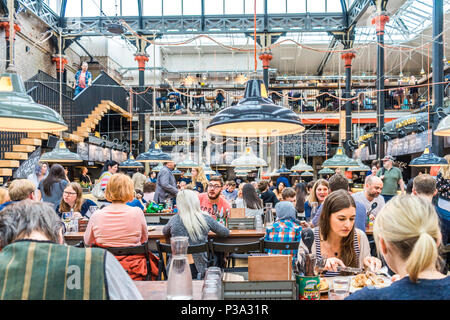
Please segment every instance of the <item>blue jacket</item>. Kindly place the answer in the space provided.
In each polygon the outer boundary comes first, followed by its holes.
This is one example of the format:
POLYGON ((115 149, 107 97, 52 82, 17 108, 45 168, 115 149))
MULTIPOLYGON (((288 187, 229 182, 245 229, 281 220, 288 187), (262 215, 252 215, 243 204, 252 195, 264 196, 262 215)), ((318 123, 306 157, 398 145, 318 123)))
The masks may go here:
MULTIPOLYGON (((93 79, 92 78, 92 74, 88 71, 86 71, 86 80, 85 78, 86 83, 86 87, 88 87, 89 80, 93 79)), ((81 72, 81 70, 79 70, 75 75, 75 83, 78 88, 79 85, 79 79, 81 72)))
POLYGON ((284 183, 286 187, 291 187, 290 183, 288 178, 283 176, 281 176, 277 179, 276 184, 278 188, 278 184, 281 182, 283 182, 284 183))

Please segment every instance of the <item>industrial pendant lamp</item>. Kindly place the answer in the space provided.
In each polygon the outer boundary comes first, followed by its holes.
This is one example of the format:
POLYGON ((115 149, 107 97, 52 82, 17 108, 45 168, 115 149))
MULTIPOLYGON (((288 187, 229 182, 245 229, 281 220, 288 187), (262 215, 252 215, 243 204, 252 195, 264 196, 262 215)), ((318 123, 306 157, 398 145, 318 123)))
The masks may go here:
POLYGON ((207 165, 203 163, 202 166, 203 171, 205 175, 214 175, 215 173, 215 171, 209 166, 211 165, 207 165))
POLYGON ((360 172, 365 171, 369 171, 371 170, 370 167, 364 164, 361 159, 357 159, 358 167, 352 167, 348 168, 348 171, 356 171, 360 172))
POLYGON ((291 168, 290 170, 293 171, 313 171, 313 170, 312 166, 309 166, 302 157, 301 157, 298 163, 292 167, 291 168))
POLYGON ((416 167, 424 167, 439 166, 443 166, 448 165, 448 163, 446 159, 438 156, 431 152, 430 150, 431 146, 427 146, 421 156, 414 159, 410 162, 409 166, 416 167))
POLYGON ((25 132, 58 132, 67 130, 68 128, 60 114, 48 107, 34 102, 32 98, 26 92, 24 84, 20 76, 16 72, 14 65, 14 36, 15 32, 14 27, 14 11, 13 1, 8 1, 10 45, 9 51, 10 55, 10 62, 6 73, 0 75, 0 131, 25 132))
POLYGON ((277 173, 282 174, 290 174, 291 172, 291 170, 287 169, 284 163, 283 163, 281 167, 279 167, 281 168, 277 170, 277 173))
POLYGON ((297 172, 295 171, 293 172, 288 176, 293 177, 298 177, 301 175, 297 172))
POLYGON ((159 145, 156 141, 157 140, 153 140, 150 146, 148 151, 140 154, 137 156, 136 160, 140 162, 167 162, 171 161, 171 157, 167 154, 162 151, 159 145))
POLYGON ((324 162, 321 167, 336 168, 341 168, 358 167, 359 165, 357 161, 348 157, 345 153, 343 147, 339 146, 336 151, 335 155, 331 158, 324 161, 324 162))
POLYGON ((236 173, 243 172, 250 172, 255 170, 259 170, 255 167, 246 167, 242 166, 244 167, 235 167, 234 170, 236 173))
POLYGON ((192 177, 192 174, 189 169, 184 173, 184 177, 192 177))
POLYGON ((306 171, 301 174, 299 175, 302 177, 313 177, 313 173, 308 171, 306 171))
POLYGON ((207 127, 207 131, 211 134, 223 136, 242 137, 252 137, 279 136, 298 133, 305 129, 300 120, 299 116, 290 109, 276 105, 268 98, 268 94, 265 86, 261 79, 250 79, 247 83, 243 99, 237 105, 226 108, 216 114, 207 127))
POLYGON ((194 168, 199 167, 200 165, 194 161, 190 159, 186 159, 181 162, 177 163, 177 167, 181 169, 194 168))
POLYGON ((172 173, 175 177, 177 175, 181 175, 184 173, 176 168, 173 170, 172 169, 172 173))
POLYGON ((435 135, 440 136, 450 136, 450 115, 448 115, 442 120, 441 120, 436 129, 434 132, 435 135))
POLYGON ((159 172, 163 167, 162 163, 160 163, 162 162, 158 163, 158 165, 153 168, 152 169, 153 172, 159 172))
POLYGON ((252 148, 250 147, 246 147, 243 155, 235 159, 231 162, 231 166, 236 167, 262 167, 267 166, 267 162, 265 160, 258 157, 254 154, 252 148))
POLYGON ((121 168, 128 169, 135 169, 144 168, 144 165, 141 163, 136 161, 133 156, 131 152, 128 155, 128 156, 127 160, 124 161, 119 164, 120 169, 121 168))
MULTIPOLYGON (((40 158, 40 161, 45 162, 65 163, 69 163, 82 162, 82 158, 76 153, 70 151, 67 147, 65 142, 62 138, 62 131, 60 134, 60 138, 56 144, 55 148, 52 151, 44 153, 40 158)), ((62 113, 62 75, 60 75, 59 88, 59 95, 60 113, 62 113)), ((60 57, 61 55, 62 39, 61 28, 59 34, 59 45, 60 57)), ((61 65, 61 59, 60 62, 60 70, 62 70, 61 65)), ((47 132, 49 129, 46 129, 47 132)))
POLYGON ((336 172, 335 171, 327 167, 324 168, 318 171, 318 174, 323 175, 332 175, 336 172))

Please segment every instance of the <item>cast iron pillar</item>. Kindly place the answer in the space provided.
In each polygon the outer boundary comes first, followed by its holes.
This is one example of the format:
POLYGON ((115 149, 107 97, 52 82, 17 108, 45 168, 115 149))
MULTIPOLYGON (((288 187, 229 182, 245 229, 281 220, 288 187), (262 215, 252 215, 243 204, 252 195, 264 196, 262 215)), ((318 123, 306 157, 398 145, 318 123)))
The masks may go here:
POLYGON ((381 130, 384 125, 385 101, 384 83, 385 79, 384 68, 384 39, 385 25, 389 20, 389 16, 386 15, 380 12, 379 15, 375 16, 372 20, 372 24, 376 25, 377 41, 377 78, 376 82, 377 96, 377 124, 378 128, 376 137, 377 145, 377 158, 382 159, 385 154, 384 141, 384 137, 381 130))
MULTIPOLYGON (((431 118, 433 131, 436 130, 440 120, 437 111, 443 108, 444 90, 443 80, 444 82, 443 69, 444 68, 443 61, 443 0, 433 0, 433 13, 432 18, 433 38, 434 40, 432 46, 432 79, 433 85, 432 89, 433 99, 432 117, 431 118)), ((444 142, 443 141, 443 137, 432 135, 432 152, 439 156, 444 156, 443 151, 444 142)))
POLYGON ((138 62, 139 78, 139 87, 141 87, 140 89, 144 86, 145 78, 145 63, 149 61, 149 55, 146 53, 142 53, 140 52, 133 55, 135 56, 134 60, 138 62))
MULTIPOLYGON (((6 68, 4 69, 7 69, 11 61, 10 50, 10 25, 9 21, 5 20, 1 21, 0 22, 0 29, 4 29, 5 33, 6 47, 6 68)), ((15 40, 15 36, 16 32, 20 32, 21 30, 20 26, 18 24, 14 23, 14 29, 13 40, 15 40)))
POLYGON ((269 89, 269 66, 270 62, 273 57, 272 54, 269 49, 269 51, 265 51, 259 55, 259 59, 262 60, 263 64, 263 79, 267 92, 269 89))
MULTIPOLYGON (((351 96, 351 87, 352 61, 357 55, 353 52, 347 52, 342 54, 341 58, 345 61, 345 67, 346 85, 345 89, 344 98, 349 99, 351 96)), ((346 122, 346 133, 345 137, 346 141, 350 141, 352 138, 352 102, 347 100, 345 104, 346 122)))

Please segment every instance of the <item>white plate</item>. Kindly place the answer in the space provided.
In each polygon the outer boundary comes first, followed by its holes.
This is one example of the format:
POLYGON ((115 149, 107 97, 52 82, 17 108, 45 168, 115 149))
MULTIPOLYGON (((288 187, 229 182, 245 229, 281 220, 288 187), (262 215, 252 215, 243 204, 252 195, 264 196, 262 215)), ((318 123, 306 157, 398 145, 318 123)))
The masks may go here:
MULTIPOLYGON (((378 276, 380 277, 384 280, 384 284, 382 285, 373 286, 376 288, 383 288, 391 285, 392 283, 392 281, 388 278, 384 276, 378 276)), ((362 289, 364 287, 355 287, 352 285, 353 279, 356 276, 351 276, 350 290, 350 293, 353 293, 357 291, 362 289)))

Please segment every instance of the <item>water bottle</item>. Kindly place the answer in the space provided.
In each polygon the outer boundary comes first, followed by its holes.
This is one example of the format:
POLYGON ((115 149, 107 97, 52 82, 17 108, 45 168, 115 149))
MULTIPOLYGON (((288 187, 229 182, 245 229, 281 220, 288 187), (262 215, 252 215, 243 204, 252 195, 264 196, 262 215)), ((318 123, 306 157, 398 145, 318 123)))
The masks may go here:
POLYGON ((262 216, 258 214, 256 214, 255 217, 255 227, 257 231, 261 231, 264 230, 263 222, 262 220, 262 216))
POLYGON ((167 300, 193 300, 193 290, 192 277, 187 255, 188 241, 188 237, 171 237, 171 243, 172 255, 169 268, 167 289, 166 296, 167 300))

